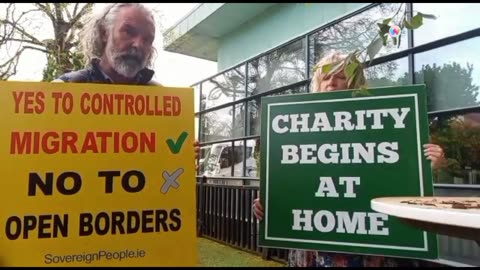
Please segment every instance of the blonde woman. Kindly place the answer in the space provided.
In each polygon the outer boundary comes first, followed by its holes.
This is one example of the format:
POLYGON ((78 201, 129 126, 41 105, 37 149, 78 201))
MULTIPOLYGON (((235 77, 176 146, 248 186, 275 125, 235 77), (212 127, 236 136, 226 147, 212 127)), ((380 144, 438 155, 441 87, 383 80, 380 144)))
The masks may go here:
MULTIPOLYGON (((387 266, 413 266, 428 265, 428 262, 421 261, 410 259, 393 258, 387 257, 334 253, 306 250, 290 250, 288 258, 288 266, 293 267, 364 267, 387 266)), ((347 57, 337 52, 333 52, 320 60, 317 65, 317 69, 314 74, 311 81, 311 92, 325 92, 349 89, 357 89, 366 84, 366 80, 363 71, 354 85, 349 86, 342 66, 335 74, 328 74, 322 73, 322 66, 343 60, 347 57)), ((444 156, 442 148, 434 144, 426 144, 424 152, 427 158, 432 161, 432 169, 440 168, 444 162, 444 156)), ((263 208, 260 202, 259 198, 255 199, 252 207, 255 215, 260 221, 263 217, 263 208)))

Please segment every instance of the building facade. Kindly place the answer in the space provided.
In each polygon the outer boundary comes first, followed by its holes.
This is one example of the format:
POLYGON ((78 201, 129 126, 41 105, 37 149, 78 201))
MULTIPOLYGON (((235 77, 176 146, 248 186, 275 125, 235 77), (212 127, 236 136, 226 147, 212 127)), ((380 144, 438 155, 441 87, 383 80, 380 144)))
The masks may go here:
MULTIPOLYGON (((448 163, 446 167, 434 175, 434 193, 440 196, 480 196, 480 56, 476 55, 480 47, 480 22, 475 18, 480 9, 480 4, 390 3, 356 3, 220 4, 200 5, 173 27, 165 33, 165 50, 217 61, 219 73, 192 85, 195 90, 195 104, 197 137, 203 146, 198 177, 205 175, 213 183, 231 185, 259 185, 257 170, 260 132, 260 103, 262 97, 309 92, 309 85, 313 67, 318 60, 332 49, 348 53, 358 48, 364 48, 377 33, 376 23, 399 12, 408 16, 417 11, 435 15, 437 20, 425 20, 418 30, 405 30, 400 45, 390 44, 382 49, 366 70, 367 80, 369 87, 426 84, 427 88, 431 140, 444 148, 448 163)), ((463 264, 480 266, 480 246, 472 241, 443 236, 439 236, 440 262, 455 265, 463 264)))

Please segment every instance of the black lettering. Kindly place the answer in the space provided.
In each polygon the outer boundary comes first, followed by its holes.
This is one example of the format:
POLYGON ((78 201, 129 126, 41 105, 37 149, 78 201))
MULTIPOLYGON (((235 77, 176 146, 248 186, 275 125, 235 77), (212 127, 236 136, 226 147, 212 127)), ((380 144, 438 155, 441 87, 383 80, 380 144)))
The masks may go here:
POLYGON ((117 228, 118 226, 118 230, 120 234, 125 234, 125 230, 123 226, 123 223, 125 219, 125 216, 123 212, 112 212, 112 234, 116 234, 117 228))
POLYGON ((147 227, 149 224, 153 222, 153 217, 148 217, 149 215, 153 215, 153 210, 144 210, 146 211, 142 211, 142 232, 147 233, 155 231, 153 229, 155 228, 151 227, 147 227))
POLYGON ((122 180, 122 187, 128 192, 133 193, 141 191, 144 188, 145 184, 145 177, 142 172, 133 170, 135 171, 129 171, 123 175, 122 180), (132 186, 130 182, 130 180, 132 176, 136 176, 138 180, 137 186, 132 186))
POLYGON ((181 227, 181 219, 180 217, 181 213, 179 209, 172 209, 170 213, 170 218, 174 223, 169 224, 170 230, 174 231, 178 231, 181 227))
POLYGON ((53 229, 54 227, 53 233, 53 237, 55 238, 59 237, 58 236, 59 229, 62 235, 62 237, 67 237, 68 235, 68 215, 66 214, 64 214, 63 218, 63 222, 59 215, 54 215, 54 222, 53 229))
POLYGON ((99 178, 100 177, 105 177, 106 182, 105 185, 105 193, 112 193, 113 191, 113 183, 114 177, 120 176, 121 175, 120 171, 102 171, 98 173, 99 178))
POLYGON ((49 221, 51 220, 51 215, 40 215, 39 218, 38 237, 39 238, 49 238, 51 237, 51 233, 45 232, 46 229, 50 228, 51 223, 50 225, 49 221))
POLYGON ((79 236, 88 236, 92 234, 93 232, 93 228, 92 223, 93 219, 93 215, 89 213, 81 213, 80 216, 80 221, 79 236))
POLYGON ((28 239, 28 232, 33 230, 35 229, 37 224, 37 220, 35 216, 25 216, 24 219, 23 235, 23 239, 28 239))
POLYGON ((36 173, 29 173, 28 192, 28 196, 36 196, 36 187, 37 187, 42 191, 44 195, 52 195, 53 193, 53 173, 49 172, 47 173, 46 174, 46 179, 44 183, 43 179, 36 173))
POLYGON ((156 217, 155 224, 155 231, 158 232, 160 231, 160 224, 162 227, 163 231, 168 232, 168 228, 167 224, 168 212, 165 210, 161 209, 155 211, 155 219, 156 217))
POLYGON ((80 175, 74 172, 64 172, 58 177, 57 182, 57 188, 60 193, 64 195, 72 195, 77 193, 80 189, 82 185, 82 181, 80 175), (73 186, 70 190, 65 187, 65 181, 69 178, 73 179, 73 186))
POLYGON ((5 233, 8 239, 11 240, 17 240, 21 233, 21 227, 22 222, 20 218, 16 216, 12 216, 8 218, 6 222, 5 233), (14 230, 12 230, 12 225, 16 225, 15 226, 14 230))
POLYGON ((137 212, 133 211, 128 211, 127 214, 127 234, 135 233, 139 230, 140 226, 140 216, 137 212), (134 219, 134 223, 133 221, 134 219))
POLYGON ((110 222, 108 213, 102 212, 98 214, 95 219, 95 230, 98 235, 104 235, 108 233, 110 226, 110 222), (104 225, 103 230, 100 226, 100 224, 102 220, 103 217, 104 223, 103 221, 104 225))

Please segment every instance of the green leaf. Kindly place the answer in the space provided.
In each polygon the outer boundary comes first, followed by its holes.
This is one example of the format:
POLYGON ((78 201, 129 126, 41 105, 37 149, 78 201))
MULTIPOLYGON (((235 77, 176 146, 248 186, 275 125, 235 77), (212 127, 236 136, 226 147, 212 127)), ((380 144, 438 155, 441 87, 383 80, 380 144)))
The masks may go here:
POLYGON ((408 22, 406 18, 405 18, 403 22, 406 28, 412 30, 414 29, 412 25, 408 22))
POLYGON ((388 36, 387 34, 383 34, 385 35, 381 35, 382 42, 383 46, 386 46, 387 42, 388 36))
POLYGON ((411 21, 411 25, 416 28, 420 27, 423 23, 423 19, 422 15, 418 14, 414 16, 411 21))
POLYGON ((345 75, 347 78, 348 80, 348 78, 352 77, 352 76, 357 68, 358 68, 358 63, 354 62, 351 63, 346 65, 344 71, 345 75))
POLYGON ((322 73, 324 74, 328 74, 331 70, 333 66, 333 63, 329 64, 327 64, 322 66, 321 69, 322 67, 322 73))
POLYGON ((381 23, 377 23, 378 28, 379 26, 379 32, 381 37, 383 34, 387 34, 389 32, 390 26, 387 24, 381 23))
POLYGON ((397 48, 399 48, 401 43, 401 38, 402 34, 400 32, 400 35, 398 37, 398 43, 397 48))
POLYGON ((420 27, 423 23, 423 19, 422 15, 418 14, 414 16, 410 22, 407 22, 409 21, 405 19, 404 21, 405 25, 406 28, 411 29, 416 29, 420 27))
POLYGON ((393 18, 392 16, 392 18, 388 18, 383 20, 383 24, 384 24, 388 25, 393 18))
POLYGON ((375 55, 381 50, 383 42, 382 43, 382 38, 378 37, 380 38, 377 38, 368 45, 367 49, 367 53, 370 61, 374 59, 375 55))
POLYGON ((361 88, 352 92, 352 97, 369 96, 373 95, 371 94, 373 93, 370 93, 367 87, 363 86, 361 88))
POLYGON ((342 66, 346 61, 348 58, 347 59, 332 63, 332 67, 330 71, 327 73, 325 74, 336 74, 342 66))
POLYGON ((436 20, 437 18, 435 15, 422 13, 421 12, 417 12, 419 15, 423 17, 423 18, 436 20))

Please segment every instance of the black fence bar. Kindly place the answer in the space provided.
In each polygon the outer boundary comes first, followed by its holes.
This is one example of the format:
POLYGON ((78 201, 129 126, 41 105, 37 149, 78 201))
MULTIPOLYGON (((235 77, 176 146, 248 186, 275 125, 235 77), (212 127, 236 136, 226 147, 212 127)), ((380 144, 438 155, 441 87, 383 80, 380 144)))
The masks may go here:
POLYGON ((280 249, 264 249, 258 245, 259 233, 259 223, 253 213, 252 208, 253 200, 259 196, 259 186, 240 185, 216 184, 208 183, 206 178, 200 178, 197 184, 197 229, 199 237, 204 237, 241 250, 283 263, 286 263, 288 251, 280 249))

